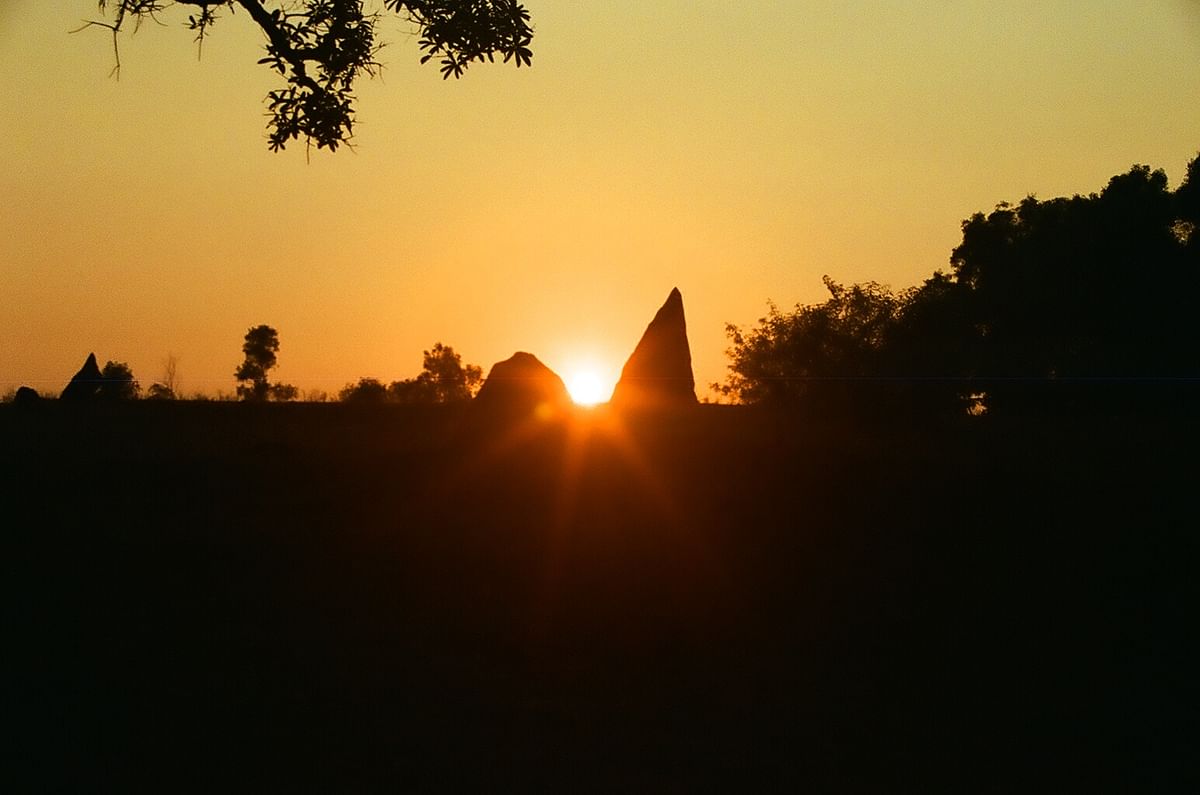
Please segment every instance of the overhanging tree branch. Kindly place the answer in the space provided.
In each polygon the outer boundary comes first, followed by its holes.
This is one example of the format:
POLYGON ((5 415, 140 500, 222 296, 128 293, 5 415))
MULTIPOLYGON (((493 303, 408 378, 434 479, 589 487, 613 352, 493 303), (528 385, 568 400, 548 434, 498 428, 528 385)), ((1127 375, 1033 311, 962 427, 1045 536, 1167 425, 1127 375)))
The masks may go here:
MULTIPOLYGON (((120 64, 117 38, 127 19, 153 19, 171 4, 198 7, 199 13, 188 16, 187 27, 197 32, 196 43, 201 46, 220 8, 242 8, 267 37, 266 56, 258 61, 278 73, 287 85, 268 93, 268 146, 280 151, 293 139, 304 138, 307 143, 335 150, 353 137, 354 108, 353 85, 362 72, 374 77, 382 66, 374 59, 382 45, 376 42, 375 28, 382 11, 365 9, 361 0, 154 0, 98 0, 101 14, 112 12, 112 21, 90 21, 82 27, 99 26, 111 31, 116 59, 114 73, 119 75, 120 64)), ((516 66, 531 65, 532 30, 528 13, 518 0, 376 0, 373 8, 399 15, 418 27, 422 64, 440 55, 442 78, 460 77, 473 61, 494 61, 498 52, 504 62, 515 61, 516 66)))

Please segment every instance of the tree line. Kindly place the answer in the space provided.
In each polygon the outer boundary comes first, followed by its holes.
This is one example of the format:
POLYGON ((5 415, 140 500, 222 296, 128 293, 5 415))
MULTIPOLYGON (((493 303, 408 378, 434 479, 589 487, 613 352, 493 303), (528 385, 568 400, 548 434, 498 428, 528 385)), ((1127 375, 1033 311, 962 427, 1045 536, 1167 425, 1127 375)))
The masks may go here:
MULTIPOLYGON (((483 370, 479 365, 464 364, 461 356, 451 347, 439 342, 423 353, 423 369, 416 377, 386 383, 366 376, 344 386, 337 395, 338 400, 355 403, 448 404, 470 401, 483 383, 483 370)), ((277 366, 280 343, 278 331, 269 325, 259 325, 250 328, 245 335, 242 350, 244 359, 233 372, 237 383, 234 395, 239 401, 257 403, 294 401, 300 399, 300 391, 295 385, 271 381, 271 371, 277 366)), ((84 378, 90 396, 99 401, 174 400, 183 398, 178 371, 178 359, 169 353, 163 364, 162 378, 144 391, 128 363, 110 360, 91 377, 82 372, 71 382, 84 378)), ((22 387, 3 396, 0 403, 42 398, 33 389, 22 387)), ((322 392, 305 395, 306 400, 326 401, 329 395, 322 392)), ((209 400, 209 396, 197 394, 192 399, 209 400)))
POLYGON ((917 287, 898 291, 874 282, 845 285, 824 277, 829 299, 783 311, 774 305, 751 329, 728 324, 730 375, 713 389, 735 402, 861 412, 999 413, 1173 404, 1200 376, 1194 306, 1200 283, 1200 155, 1189 163, 1183 183, 1172 192, 1164 172, 1140 165, 1113 177, 1100 193, 1041 201, 1031 195, 1015 205, 1002 202, 990 214, 976 213, 962 223, 962 240, 950 256, 950 272, 937 271, 917 287))
MULTIPOLYGON (((438 342, 431 349, 423 352, 423 370, 415 377, 385 384, 376 378, 362 377, 355 383, 348 384, 337 394, 340 401, 358 403, 446 404, 469 401, 482 383, 482 369, 479 365, 463 364, 461 356, 451 347, 438 342)), ((294 385, 269 382, 269 371, 276 366, 279 343, 278 331, 269 326, 260 324, 247 332, 243 346, 244 360, 235 371, 238 397, 244 401, 257 402, 295 400, 300 392, 294 385)))

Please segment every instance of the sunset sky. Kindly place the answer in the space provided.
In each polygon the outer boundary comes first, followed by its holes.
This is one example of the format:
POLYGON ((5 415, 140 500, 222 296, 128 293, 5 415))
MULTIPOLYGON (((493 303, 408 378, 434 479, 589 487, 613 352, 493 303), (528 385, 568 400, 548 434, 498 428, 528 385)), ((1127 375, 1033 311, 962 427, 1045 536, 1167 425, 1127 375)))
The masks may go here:
POLYGON ((243 13, 222 17, 198 56, 180 7, 121 41, 121 80, 112 79, 112 43, 103 29, 67 33, 98 14, 95 0, 6 0, 0 7, 0 394, 23 383, 56 394, 88 355, 128 362, 144 387, 159 378, 168 352, 176 356, 184 392, 232 392, 243 336, 250 325, 271 324, 282 339, 276 379, 332 393, 363 375, 391 381, 419 373, 422 350, 441 340, 486 369, 517 350, 529 350, 565 377, 590 366, 611 384, 658 306, 677 285, 685 300, 698 392, 726 375, 724 323, 753 324, 772 300, 783 307, 824 298, 821 276, 907 287, 947 264, 963 219, 1000 201, 1093 192, 1136 162, 1165 169, 1174 187, 1200 148, 1200 3, 1188 0, 991 2, 718 2, 707 0, 526 1, 535 25, 533 68, 477 64, 460 81, 443 81, 434 63, 422 67, 412 30, 394 18, 384 25, 384 78, 360 85, 355 151, 271 154, 266 148, 263 98, 278 80, 262 65, 262 35, 243 13))

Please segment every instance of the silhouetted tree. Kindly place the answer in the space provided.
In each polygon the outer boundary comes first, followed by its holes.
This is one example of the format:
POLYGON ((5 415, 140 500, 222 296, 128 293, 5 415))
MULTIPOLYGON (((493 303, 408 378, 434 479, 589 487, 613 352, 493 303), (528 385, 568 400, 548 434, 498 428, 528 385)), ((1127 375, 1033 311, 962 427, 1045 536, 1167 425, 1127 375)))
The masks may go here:
POLYGON ((388 388, 393 400, 403 403, 455 403, 469 401, 478 390, 482 380, 482 367, 475 365, 463 365, 460 355, 451 348, 439 342, 432 349, 424 352, 423 370, 416 378, 393 382, 388 388))
POLYGON ((118 400, 129 400, 136 399, 140 393, 140 386, 128 365, 122 362, 108 361, 101 370, 102 378, 98 386, 97 396, 103 399, 118 400))
POLYGON ((271 386, 267 378, 268 371, 275 367, 280 344, 277 331, 271 327, 264 324, 248 329, 242 349, 246 357, 235 372, 235 377, 240 383, 237 388, 237 394, 241 399, 249 401, 265 401, 269 398, 271 386))
POLYGON ((974 396, 982 388, 976 383, 977 369, 972 357, 978 333, 971 312, 971 296, 968 290, 950 275, 939 271, 930 277, 919 287, 906 293, 900 312, 891 325, 881 355, 883 372, 891 381, 890 395, 900 409, 910 414, 932 414, 937 415, 961 413, 974 404, 974 396))
MULTIPOLYGON (((383 45, 376 40, 377 25, 386 13, 398 15, 417 27, 421 64, 438 57, 443 78, 460 77, 472 62, 494 61, 496 54, 518 66, 531 64, 532 31, 527 10, 516 0, 388 0, 365 4, 360 0, 174 0, 177 4, 195 6, 197 12, 187 17, 187 27, 195 32, 200 46, 221 12, 241 7, 266 36, 266 56, 258 61, 282 76, 286 86, 268 93, 268 146, 273 150, 283 149, 290 140, 300 138, 333 151, 352 137, 354 114, 354 83, 363 73, 374 77, 382 67, 374 58, 383 45)), ((86 23, 111 30, 116 61, 114 73, 121 69, 116 38, 131 20, 136 28, 145 19, 155 19, 171 4, 168 0, 98 0, 105 19, 86 23)))
POLYGON ((451 348, 439 342, 435 344, 432 350, 423 352, 423 371, 420 377, 426 377, 433 385, 436 402, 443 403, 460 402, 470 400, 478 390, 482 380, 482 368, 477 365, 463 365, 460 355, 451 348))
POLYGON ((775 308, 748 333, 730 324, 730 377, 717 390, 741 402, 849 405, 891 405, 932 412, 960 411, 985 394, 987 411, 1074 410, 1087 406, 1124 405, 1151 397, 1159 403, 1172 399, 1164 384, 1200 377, 1193 304, 1200 288, 1200 159, 1191 160, 1184 183, 1172 194, 1164 173, 1141 165, 1112 178, 1101 193, 1040 201, 1030 196, 1016 205, 1000 204, 989 214, 978 213, 962 223, 963 239, 951 255, 952 273, 936 273, 920 287, 896 294, 873 283, 844 287, 826 278, 831 299, 784 314, 775 308))
POLYGON ((1115 395, 1118 388, 1138 380, 1194 376, 1200 374, 1195 344, 1193 304, 1200 284, 1200 251, 1190 235, 1193 161, 1186 181, 1174 196, 1168 189, 1166 174, 1141 165, 1113 178, 1101 193, 1040 201, 1030 196, 1015 206, 1003 204, 987 216, 977 214, 963 223, 963 240, 951 255, 955 278, 964 288, 976 334, 972 340, 974 369, 986 379, 990 409, 1024 409, 1047 403, 1069 407, 1084 396, 1115 395))
POLYGON ((392 382, 387 388, 389 401, 406 404, 432 404, 437 402, 432 383, 429 379, 419 376, 415 378, 392 382))
POLYGON ((1200 224, 1200 155, 1189 163, 1184 180, 1174 194, 1176 222, 1173 229, 1177 239, 1190 253, 1195 254, 1200 247, 1200 236, 1195 233, 1200 224))
POLYGON ((178 362, 174 354, 169 353, 163 363, 163 374, 161 380, 151 385, 147 391, 147 397, 153 399, 161 399, 172 400, 178 398, 179 384, 177 372, 178 368, 178 362))
POLYGON ((886 376, 884 352, 888 336, 909 296, 872 282, 845 287, 826 276, 823 280, 831 298, 821 304, 797 305, 794 311, 785 314, 772 304, 767 316, 760 319, 758 327, 747 332, 729 323, 726 330, 733 346, 727 352, 732 361, 729 367, 731 373, 725 384, 713 384, 714 389, 740 402, 782 405, 799 403, 862 403, 868 384, 886 376))
POLYGON ((388 387, 376 378, 363 377, 355 384, 348 384, 339 392, 338 399, 345 402, 368 403, 383 403, 389 400, 388 387))

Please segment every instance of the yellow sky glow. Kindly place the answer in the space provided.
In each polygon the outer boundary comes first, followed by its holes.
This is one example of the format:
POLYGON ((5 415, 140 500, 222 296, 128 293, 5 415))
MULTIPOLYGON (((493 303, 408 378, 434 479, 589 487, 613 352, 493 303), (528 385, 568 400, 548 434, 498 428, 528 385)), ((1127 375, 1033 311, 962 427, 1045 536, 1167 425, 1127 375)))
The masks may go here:
POLYGON ((561 374, 585 360, 608 388, 672 286, 684 293, 698 392, 725 376, 725 323, 753 324, 771 299, 783 306, 822 299, 821 275, 909 286, 946 264, 963 218, 1003 200, 1092 192, 1135 162, 1165 168, 1175 185, 1200 142, 1200 4, 1181 0, 1009 3, 746 2, 613 0, 589 4, 527 0, 536 25, 533 69, 475 66, 462 81, 443 82, 398 23, 388 26, 385 77, 361 87, 355 152, 266 151, 262 97, 276 83, 260 65, 261 36, 241 13, 218 22, 199 60, 179 9, 122 41, 122 79, 111 79, 112 51, 103 31, 66 32, 97 13, 95 0, 9 0, 0 11, 0 220, 0 393, 24 383, 49 392, 59 391, 88 353, 129 363, 144 386, 159 378, 167 353, 176 355, 184 391, 231 392, 244 331, 263 322, 280 330, 279 380, 331 393, 365 375, 392 381, 417 374, 422 352, 441 340, 484 369, 520 349, 532 352, 561 374))

